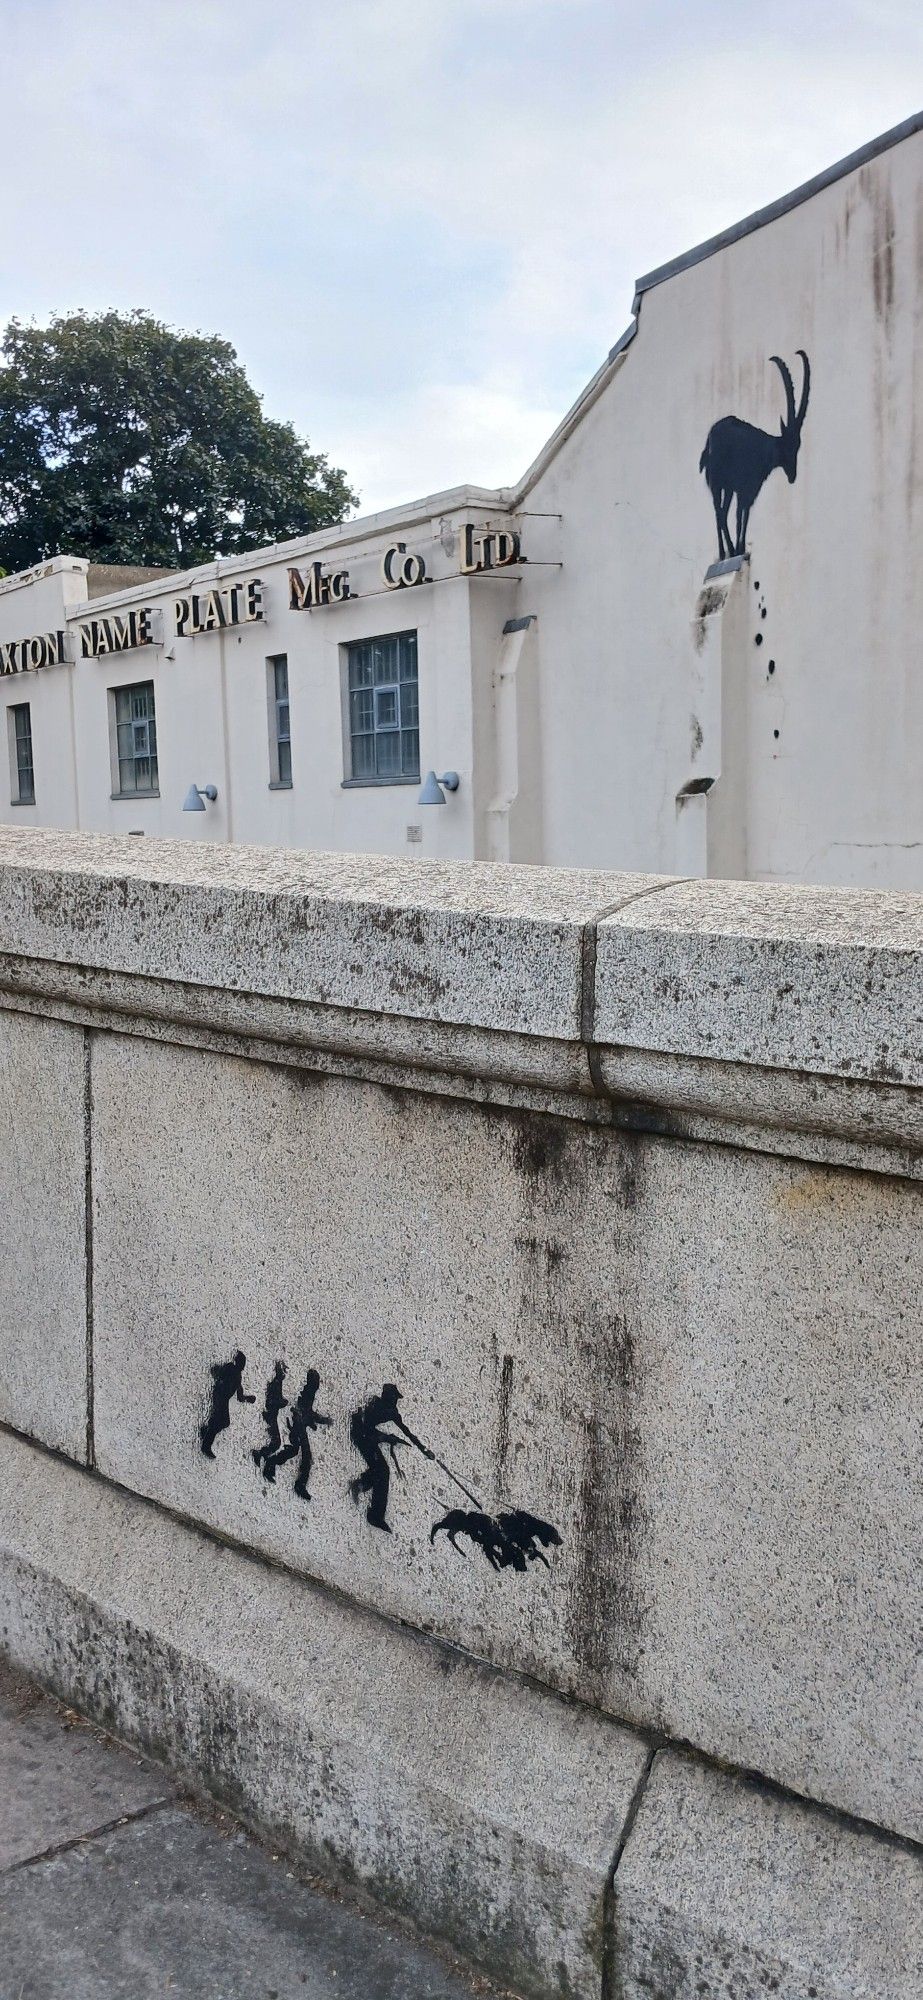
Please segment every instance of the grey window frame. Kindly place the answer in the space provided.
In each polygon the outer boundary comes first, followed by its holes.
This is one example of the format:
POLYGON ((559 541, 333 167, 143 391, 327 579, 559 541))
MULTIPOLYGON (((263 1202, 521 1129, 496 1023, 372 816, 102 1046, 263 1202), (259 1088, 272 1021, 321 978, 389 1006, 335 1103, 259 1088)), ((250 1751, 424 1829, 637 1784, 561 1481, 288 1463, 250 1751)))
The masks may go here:
POLYGON ((341 684, 344 760, 344 789, 420 784, 419 711, 419 646, 416 628, 349 641, 341 646, 341 684), (393 700, 393 722, 380 721, 381 711, 393 700), (385 738, 389 755, 396 748, 396 762, 388 767, 384 760, 385 738))
POLYGON ((156 689, 152 679, 109 687, 111 757, 112 763, 112 799, 136 799, 160 796, 156 711, 156 689), (131 710, 142 693, 149 702, 149 712, 142 716, 120 713, 120 705, 131 710), (137 766, 148 765, 150 782, 138 784, 137 779, 137 766), (130 766, 136 783, 126 786, 124 779, 130 766), (131 731, 128 740, 119 732, 131 731))
POLYGON ((8 720, 11 782, 11 806, 35 805, 34 759, 31 717, 31 703, 27 701, 8 705, 8 720), (25 718, 25 732, 20 732, 20 718, 25 718), (27 781, 24 787, 24 776, 27 772, 27 781))
POLYGON ((270 766, 270 789, 292 789, 291 711, 288 654, 280 653, 266 658, 269 754, 270 766), (280 669, 284 671, 284 694, 279 691, 280 669))

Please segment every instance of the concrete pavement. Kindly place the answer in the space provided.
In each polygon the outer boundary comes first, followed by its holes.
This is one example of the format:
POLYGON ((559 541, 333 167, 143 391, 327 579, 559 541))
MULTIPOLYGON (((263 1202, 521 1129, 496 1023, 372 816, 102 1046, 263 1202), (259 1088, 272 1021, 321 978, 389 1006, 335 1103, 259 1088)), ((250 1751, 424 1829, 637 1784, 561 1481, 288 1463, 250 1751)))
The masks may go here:
POLYGON ((427 1949, 299 1879, 284 1861, 258 1845, 228 1815, 193 1804, 164 1773, 4 1669, 0 1670, 0 2000, 160 2000, 165 1994, 197 2000, 467 2000, 490 1989, 473 1985, 427 1949))

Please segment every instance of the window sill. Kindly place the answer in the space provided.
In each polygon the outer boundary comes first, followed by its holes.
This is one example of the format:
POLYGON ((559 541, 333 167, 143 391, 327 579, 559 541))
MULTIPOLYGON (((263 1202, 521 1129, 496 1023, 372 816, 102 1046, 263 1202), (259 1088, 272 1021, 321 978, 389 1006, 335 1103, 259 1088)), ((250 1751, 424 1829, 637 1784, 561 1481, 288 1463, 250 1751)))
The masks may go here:
POLYGON ((270 780, 268 786, 268 790, 275 791, 289 790, 293 789, 293 781, 270 780))
POLYGON ((134 803, 142 802, 150 799, 159 799, 162 794, 158 791, 123 793, 110 793, 111 802, 134 803))
POLYGON ((341 789, 376 788, 419 786, 422 781, 419 775, 411 777, 377 777, 345 779, 341 781, 341 789))

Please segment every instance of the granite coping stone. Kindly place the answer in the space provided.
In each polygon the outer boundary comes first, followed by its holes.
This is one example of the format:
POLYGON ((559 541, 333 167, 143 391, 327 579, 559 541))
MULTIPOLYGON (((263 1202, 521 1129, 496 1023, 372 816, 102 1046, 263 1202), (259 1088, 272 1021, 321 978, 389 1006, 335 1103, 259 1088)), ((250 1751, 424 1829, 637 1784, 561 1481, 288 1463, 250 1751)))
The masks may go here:
POLYGON ((581 1036, 584 930, 604 911, 661 885, 657 876, 474 863, 449 863, 162 840, 9 829, 0 831, 0 949, 4 954, 342 1008, 574 1041, 581 1036))
POLYGON ((683 881, 625 906, 600 922, 597 941, 593 1037, 600 1044, 900 1085, 923 1084, 923 896, 889 892, 710 881, 683 881))
MULTIPOLYGON (((923 1084, 923 896, 889 892, 689 880, 646 874, 480 863, 425 861, 57 832, 43 829, 0 829, 0 954, 13 966, 32 962, 331 1010, 546 1041, 788 1071, 901 1088, 923 1084)), ((620 1095, 611 1065, 596 1068, 596 1090, 620 1095)))

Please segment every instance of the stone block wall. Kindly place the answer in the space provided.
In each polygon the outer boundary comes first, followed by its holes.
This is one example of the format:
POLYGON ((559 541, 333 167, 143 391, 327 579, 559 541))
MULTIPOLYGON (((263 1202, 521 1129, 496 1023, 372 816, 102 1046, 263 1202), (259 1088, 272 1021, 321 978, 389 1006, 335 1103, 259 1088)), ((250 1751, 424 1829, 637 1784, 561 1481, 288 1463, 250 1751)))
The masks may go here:
POLYGON ((334 1876, 454 1943, 494 1976, 537 1996, 811 1995, 909 1999, 923 1988, 923 1668, 923 1363, 919 1338, 923 898, 498 867, 442 865, 34 833, 0 834, 0 1155, 5 1231, 0 1286, 0 1643, 12 1658, 334 1876))

